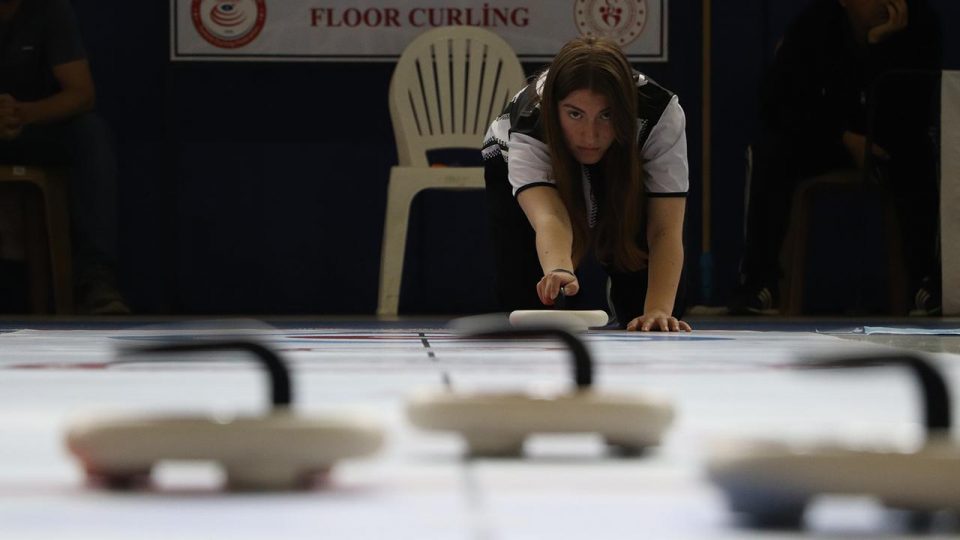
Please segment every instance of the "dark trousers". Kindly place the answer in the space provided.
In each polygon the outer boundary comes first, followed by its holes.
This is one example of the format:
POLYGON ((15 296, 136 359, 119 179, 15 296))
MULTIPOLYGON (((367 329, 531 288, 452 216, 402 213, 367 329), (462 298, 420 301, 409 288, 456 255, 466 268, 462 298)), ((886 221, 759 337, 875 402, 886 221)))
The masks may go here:
MULTIPOLYGON (((832 146, 812 147, 782 133, 767 131, 753 150, 753 171, 749 186, 744 251, 741 267, 742 279, 748 285, 775 286, 781 275, 779 256, 787 228, 794 192, 801 181, 834 169, 851 168, 854 164, 846 148, 839 144, 832 146)), ((893 157, 887 161, 876 160, 869 176, 874 180, 889 182, 895 197, 902 234, 906 267, 910 278, 915 283, 938 272, 936 240, 939 206, 934 163, 930 156, 930 149, 921 144, 880 143, 893 157)))
MULTIPOLYGON (((536 249, 535 232, 512 193, 512 189, 507 177, 507 166, 499 156, 485 161, 485 174, 486 196, 496 270, 496 282, 495 287, 500 308, 505 311, 520 309, 545 309, 536 292, 536 285, 543 276, 536 249)), ((618 323, 623 327, 632 319, 643 314, 649 272, 645 269, 634 272, 616 272, 600 261, 610 280, 610 302, 616 313, 618 323)), ((682 275, 674 307, 674 316, 680 317, 684 311, 685 287, 682 275)), ((569 307, 575 309, 580 308, 576 296, 569 298, 569 307)), ((603 283, 593 284, 581 283, 581 287, 588 286, 603 287, 603 283)))
POLYGON ((84 274, 101 273, 106 268, 112 271, 117 259, 117 164, 111 132, 105 123, 94 113, 86 113, 55 124, 45 125, 33 125, 26 127, 20 136, 12 141, 0 141, 0 162, 11 164, 58 167, 69 169, 69 195, 75 276, 78 282, 89 278, 84 274))

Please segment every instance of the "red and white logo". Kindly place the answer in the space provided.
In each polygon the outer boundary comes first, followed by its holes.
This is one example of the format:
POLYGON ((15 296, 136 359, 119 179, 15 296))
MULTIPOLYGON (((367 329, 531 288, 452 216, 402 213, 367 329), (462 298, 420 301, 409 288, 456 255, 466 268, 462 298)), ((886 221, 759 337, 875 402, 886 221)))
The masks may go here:
POLYGON ((647 12, 646 0, 574 0, 574 18, 580 35, 603 37, 613 40, 623 47, 637 39, 643 31, 646 22, 647 12))
POLYGON ((266 9, 265 0, 193 0, 191 8, 192 19, 195 27, 200 35, 208 42, 217 47, 231 49, 242 47, 253 41, 260 33, 265 23, 266 17, 266 9))

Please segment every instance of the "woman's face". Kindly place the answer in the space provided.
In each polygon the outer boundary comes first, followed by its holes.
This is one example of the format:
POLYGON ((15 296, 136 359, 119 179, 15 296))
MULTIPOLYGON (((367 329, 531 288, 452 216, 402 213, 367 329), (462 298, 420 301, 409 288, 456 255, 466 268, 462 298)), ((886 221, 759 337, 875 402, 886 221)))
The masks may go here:
POLYGON ((580 89, 572 92, 558 103, 560 123, 567 147, 579 163, 587 165, 598 163, 615 139, 615 135, 608 103, 606 97, 586 89, 580 89))

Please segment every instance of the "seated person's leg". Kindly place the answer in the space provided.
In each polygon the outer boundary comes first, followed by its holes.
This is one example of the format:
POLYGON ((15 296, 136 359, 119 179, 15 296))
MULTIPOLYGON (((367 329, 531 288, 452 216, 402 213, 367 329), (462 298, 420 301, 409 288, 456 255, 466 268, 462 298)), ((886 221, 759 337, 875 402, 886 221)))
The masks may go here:
POLYGON ((941 302, 941 270, 939 258, 939 237, 938 230, 940 207, 935 165, 928 151, 921 149, 900 148, 895 155, 891 149, 892 158, 887 166, 897 208, 905 266, 910 287, 912 314, 933 315, 939 314, 941 302))
POLYGON ((512 193, 512 189, 507 178, 507 168, 503 158, 496 156, 485 161, 486 199, 494 253, 497 280, 496 284, 497 298, 500 308, 505 311, 520 309, 547 309, 539 300, 535 287, 543 275, 537 255, 534 231, 512 193))
POLYGON ((14 165, 50 167, 70 167, 73 161, 73 152, 68 141, 67 130, 62 123, 52 125, 32 125, 26 126, 18 137, 9 141, 0 140, 0 162, 14 165))
POLYGON ((117 165, 112 134, 103 120, 92 113, 86 113, 73 119, 67 124, 74 151, 74 165, 72 170, 70 195, 75 259, 75 281, 80 309, 95 314, 120 314, 130 312, 118 290, 116 276, 117 254, 117 165))

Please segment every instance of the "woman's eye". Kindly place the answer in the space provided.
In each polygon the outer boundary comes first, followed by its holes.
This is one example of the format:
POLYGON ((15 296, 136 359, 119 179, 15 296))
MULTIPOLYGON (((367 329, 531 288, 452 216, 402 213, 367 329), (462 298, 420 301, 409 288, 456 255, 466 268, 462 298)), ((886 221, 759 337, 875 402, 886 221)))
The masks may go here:
POLYGON ((609 111, 605 111, 600 114, 599 117, 601 120, 608 121, 610 120, 612 116, 610 112, 609 111))
POLYGON ((576 120, 580 119, 583 116, 580 112, 572 110, 568 112, 569 117, 572 119, 576 120))

